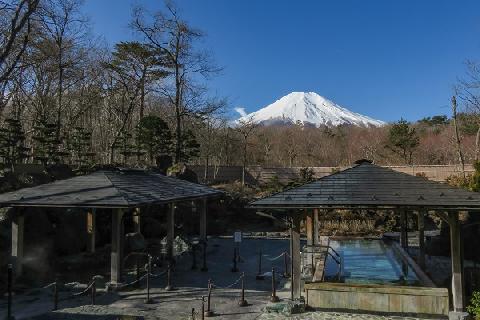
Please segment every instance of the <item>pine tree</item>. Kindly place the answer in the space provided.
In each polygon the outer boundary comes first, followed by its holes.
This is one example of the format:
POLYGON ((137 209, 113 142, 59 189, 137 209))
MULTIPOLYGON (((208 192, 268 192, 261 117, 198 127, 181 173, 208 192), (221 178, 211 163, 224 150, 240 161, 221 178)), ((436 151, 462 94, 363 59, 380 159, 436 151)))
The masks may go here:
POLYGON ((34 134, 32 137, 34 141, 34 160, 38 161, 44 165, 50 164, 54 164, 63 163, 64 158, 70 154, 63 150, 63 144, 62 139, 57 138, 58 136, 57 124, 49 122, 45 120, 40 120, 34 127, 34 134))
POLYGON ((133 135, 127 132, 122 132, 119 136, 115 144, 114 145, 114 149, 119 150, 119 155, 120 153, 123 157, 122 164, 126 165, 130 157, 136 155, 137 153, 135 145, 132 143, 133 135))
POLYGON ((157 157, 169 154, 172 150, 172 135, 167 123, 157 116, 150 115, 141 119, 137 127, 137 143, 140 149, 145 152, 148 156, 150 164, 154 165, 157 157))
POLYGON ((29 148, 25 147, 25 136, 20 120, 11 118, 6 118, 4 124, 4 125, 0 130, 0 156, 5 164, 11 166, 12 170, 13 170, 15 164, 19 163, 24 159, 28 157, 29 148))
POLYGON ((94 158, 95 154, 92 150, 91 145, 92 132, 82 127, 75 127, 70 135, 68 139, 68 149, 70 153, 71 158, 71 162, 76 164, 78 169, 81 171, 87 171, 89 166, 92 166, 94 163, 94 158))
POLYGON ((405 163, 412 164, 412 155, 414 150, 419 144, 419 138, 415 129, 410 127, 408 122, 402 118, 390 128, 387 147, 391 149, 395 152, 401 155, 405 162, 405 163))
POLYGON ((198 157, 200 150, 200 145, 197 141, 195 136, 191 130, 187 129, 182 132, 180 155, 180 161, 183 162, 187 162, 192 159, 196 157, 198 157))

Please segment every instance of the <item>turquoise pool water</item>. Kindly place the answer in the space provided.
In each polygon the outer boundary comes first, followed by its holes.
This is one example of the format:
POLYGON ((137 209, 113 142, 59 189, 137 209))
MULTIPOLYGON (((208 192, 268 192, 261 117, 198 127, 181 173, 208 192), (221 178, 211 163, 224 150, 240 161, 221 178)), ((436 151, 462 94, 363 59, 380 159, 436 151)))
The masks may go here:
MULTIPOLYGON (((336 240, 330 242, 330 246, 336 250, 341 255, 343 262, 343 266, 340 276, 340 281, 347 283, 365 283, 407 285, 420 285, 419 279, 413 270, 389 244, 381 240, 336 240)), ((332 258, 328 258, 325 276, 326 281, 332 281, 337 279, 338 269, 332 258)))

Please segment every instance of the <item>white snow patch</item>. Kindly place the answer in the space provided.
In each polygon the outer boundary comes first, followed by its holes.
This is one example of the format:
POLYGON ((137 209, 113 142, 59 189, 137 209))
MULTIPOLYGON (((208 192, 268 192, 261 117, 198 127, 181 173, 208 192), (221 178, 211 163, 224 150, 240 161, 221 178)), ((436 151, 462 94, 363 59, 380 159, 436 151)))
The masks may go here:
POLYGON ((351 111, 321 96, 314 92, 292 92, 273 103, 253 113, 246 114, 244 108, 234 108, 241 116, 240 120, 255 119, 256 122, 268 124, 283 123, 295 123, 300 122, 304 124, 309 124, 317 126, 325 125, 327 126, 350 125, 369 127, 370 126, 382 126, 386 123, 351 111))

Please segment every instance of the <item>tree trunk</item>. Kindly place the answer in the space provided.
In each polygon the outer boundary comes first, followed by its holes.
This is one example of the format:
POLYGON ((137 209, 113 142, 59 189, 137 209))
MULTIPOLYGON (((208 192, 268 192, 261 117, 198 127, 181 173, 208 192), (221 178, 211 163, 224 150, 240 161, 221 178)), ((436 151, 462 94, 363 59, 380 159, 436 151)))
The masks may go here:
POLYGON ((457 108, 456 97, 452 95, 452 101, 453 121, 454 129, 456 141, 457 151, 461 167, 464 180, 466 178, 465 171, 464 157, 463 154, 461 147, 461 142, 458 129, 457 118, 457 108))

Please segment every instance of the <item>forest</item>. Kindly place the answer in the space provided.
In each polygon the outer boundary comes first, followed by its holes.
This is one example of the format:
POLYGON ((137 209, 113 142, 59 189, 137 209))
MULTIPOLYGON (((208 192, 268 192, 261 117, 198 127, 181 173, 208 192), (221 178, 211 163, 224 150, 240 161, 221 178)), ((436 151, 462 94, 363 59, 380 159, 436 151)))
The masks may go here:
POLYGON ((208 165, 323 166, 340 166, 352 164, 356 159, 367 158, 381 164, 449 164, 475 162, 479 153, 479 88, 480 70, 475 62, 467 62, 465 74, 456 82, 454 94, 459 104, 459 113, 452 117, 437 115, 410 123, 404 120, 381 127, 312 127, 299 124, 288 126, 264 126, 251 122, 239 123, 231 119, 231 106, 227 98, 211 94, 208 81, 223 71, 216 63, 213 53, 202 46, 203 33, 183 19, 181 13, 173 3, 167 2, 162 11, 150 12, 139 6, 133 8, 128 24, 136 40, 119 42, 111 46, 92 33, 88 18, 83 13, 81 0, 0 0, 0 160, 4 168, 9 169, 20 163, 33 163, 46 165, 67 164, 80 171, 86 171, 100 165, 113 165, 135 167, 169 167, 180 163, 208 165))

